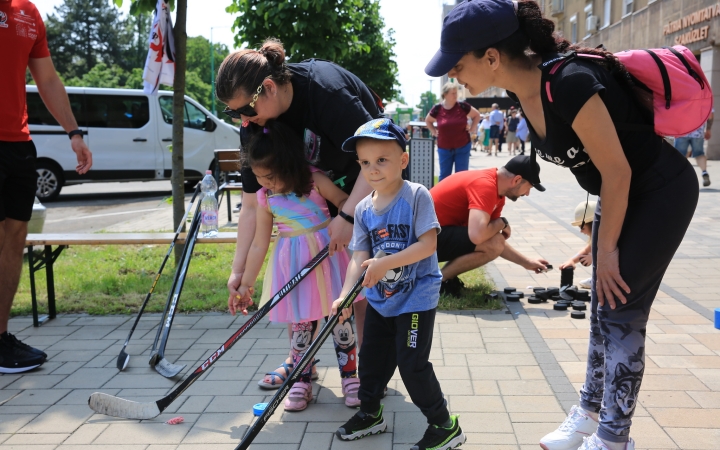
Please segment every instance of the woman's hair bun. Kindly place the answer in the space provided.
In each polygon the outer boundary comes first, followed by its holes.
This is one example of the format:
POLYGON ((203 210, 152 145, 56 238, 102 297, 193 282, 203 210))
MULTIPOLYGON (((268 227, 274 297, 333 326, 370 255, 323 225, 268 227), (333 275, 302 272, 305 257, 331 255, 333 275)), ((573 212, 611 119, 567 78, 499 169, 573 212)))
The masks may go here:
POLYGON ((263 56, 265 56, 269 63, 276 65, 282 65, 285 61, 285 50, 280 40, 273 38, 268 38, 261 47, 259 51, 263 56))

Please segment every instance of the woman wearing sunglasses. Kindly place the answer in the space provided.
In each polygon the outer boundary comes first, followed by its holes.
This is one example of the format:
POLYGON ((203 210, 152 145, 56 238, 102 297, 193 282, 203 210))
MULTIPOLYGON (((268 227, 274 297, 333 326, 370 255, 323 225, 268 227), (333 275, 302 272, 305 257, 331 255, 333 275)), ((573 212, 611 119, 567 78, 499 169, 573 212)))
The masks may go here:
MULTIPOLYGON (((257 50, 246 49, 235 52, 226 57, 219 69, 216 81, 216 96, 228 107, 223 111, 231 117, 242 121, 241 132, 241 147, 247 144, 252 135, 262 132, 267 121, 273 119, 290 127, 306 143, 306 159, 313 165, 328 173, 330 178, 350 196, 328 227, 331 255, 347 246, 352 236, 354 211, 356 204, 372 190, 359 174, 360 169, 355 155, 341 150, 342 143, 354 134, 359 127, 370 120, 381 117, 381 100, 358 77, 332 62, 312 59, 296 63, 286 63, 284 49, 280 41, 270 38, 257 50)), ((251 194, 244 197, 238 220, 238 234, 236 251, 228 284, 230 298, 235 298, 245 268, 247 255, 255 232, 257 200, 255 194, 261 187, 250 168, 242 168, 243 192, 251 194)), ((355 303, 358 349, 362 341, 362 328, 366 301, 355 303)), ((290 375, 288 367, 279 367, 282 376, 290 375)), ((283 380, 279 378, 275 384, 279 387, 283 380)), ((332 214, 335 208, 329 204, 332 214)))
POLYGON ((540 439, 540 446, 546 450, 633 450, 635 445, 629 436, 645 366, 645 335, 651 308, 663 276, 691 221, 698 199, 698 183, 693 167, 660 136, 655 134, 642 106, 629 90, 627 72, 614 55, 602 49, 582 48, 555 34, 553 22, 543 17, 539 4, 530 0, 468 0, 457 5, 444 20, 440 48, 425 70, 428 75, 453 77, 475 96, 491 86, 505 88, 509 96, 520 103, 528 124, 533 152, 549 162, 569 168, 582 187, 592 194, 599 195, 592 231, 592 301, 586 378, 580 393, 580 405, 572 408, 568 417, 557 430, 540 439), (603 64, 576 58, 557 66, 560 56, 570 49, 602 57, 603 64))

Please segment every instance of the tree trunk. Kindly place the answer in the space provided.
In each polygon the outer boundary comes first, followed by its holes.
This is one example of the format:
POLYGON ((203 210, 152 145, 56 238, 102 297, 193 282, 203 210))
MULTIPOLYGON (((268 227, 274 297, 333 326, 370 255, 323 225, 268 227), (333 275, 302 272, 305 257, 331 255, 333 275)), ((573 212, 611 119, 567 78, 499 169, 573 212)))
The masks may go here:
MULTIPOLYGON (((172 175, 171 179, 173 204, 173 229, 177 229, 184 214, 185 205, 184 152, 184 138, 183 133, 185 110, 185 103, 184 96, 185 92, 186 52, 186 38, 187 0, 176 0, 176 22, 174 28, 175 52, 175 67, 173 100, 172 155, 172 175)), ((175 261, 177 265, 185 245, 175 245, 175 261)))

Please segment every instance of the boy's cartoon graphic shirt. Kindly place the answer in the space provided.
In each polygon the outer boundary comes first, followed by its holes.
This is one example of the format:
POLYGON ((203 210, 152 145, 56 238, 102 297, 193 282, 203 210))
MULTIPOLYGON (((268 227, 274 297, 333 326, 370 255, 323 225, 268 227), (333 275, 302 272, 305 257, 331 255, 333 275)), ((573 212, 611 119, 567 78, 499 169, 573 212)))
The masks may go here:
MULTIPOLYGON (((352 240, 348 248, 355 251, 366 251, 373 255, 380 250, 390 255, 401 251, 418 241, 418 237, 435 228, 439 234, 441 228, 435 213, 432 197, 423 185, 404 181, 404 185, 390 204, 381 210, 376 210, 372 203, 372 193, 359 202, 355 210, 355 222, 352 240)), ((372 288, 366 290, 366 296, 372 307, 385 317, 392 317, 406 313, 430 310, 437 306, 442 276, 439 269, 436 252, 431 256, 413 264, 389 270, 383 279, 372 288)))

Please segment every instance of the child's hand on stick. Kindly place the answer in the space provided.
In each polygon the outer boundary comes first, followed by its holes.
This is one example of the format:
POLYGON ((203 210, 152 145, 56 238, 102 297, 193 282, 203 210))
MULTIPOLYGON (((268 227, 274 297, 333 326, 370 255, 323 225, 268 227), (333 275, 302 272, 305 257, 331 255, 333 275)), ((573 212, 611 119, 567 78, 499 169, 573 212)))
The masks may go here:
MULTIPOLYGON (((349 319, 352 313, 352 308, 348 307, 340 311, 341 316, 340 316, 339 320, 342 325, 345 321, 349 319)), ((332 315, 338 315, 338 309, 341 305, 343 298, 339 298, 333 302, 332 307, 332 315)))
POLYGON ((379 258, 372 258, 364 261, 360 266, 367 269, 362 286, 368 288, 372 288, 379 281, 385 276, 388 270, 382 263, 379 258))

